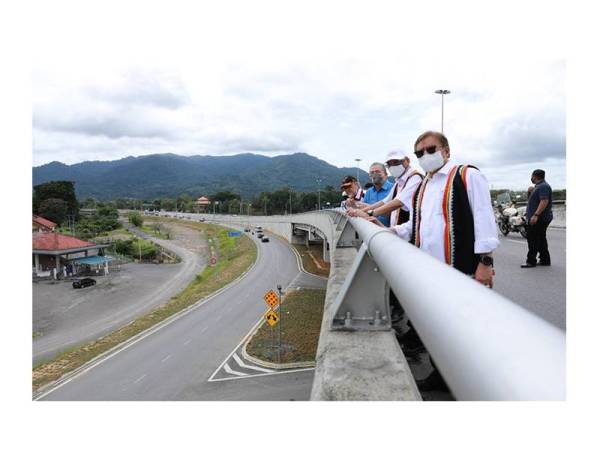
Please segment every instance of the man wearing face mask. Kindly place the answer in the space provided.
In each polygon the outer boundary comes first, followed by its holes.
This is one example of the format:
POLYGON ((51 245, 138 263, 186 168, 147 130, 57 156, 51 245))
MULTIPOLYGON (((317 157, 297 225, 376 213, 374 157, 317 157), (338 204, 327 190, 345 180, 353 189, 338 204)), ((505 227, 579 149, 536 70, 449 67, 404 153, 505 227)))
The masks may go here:
POLYGON ((389 153, 387 157, 386 164, 390 172, 395 178, 395 182, 390 192, 386 198, 372 205, 365 206, 359 209, 352 209, 348 211, 348 215, 355 217, 361 217, 365 218, 383 215, 390 213, 390 226, 395 226, 409 221, 409 200, 423 177, 419 172, 413 169, 410 165, 410 159, 402 152, 394 150, 389 153), (405 203, 402 202, 401 198, 405 198, 405 203))
POLYGON ((426 173, 426 177, 417 188, 411 200, 411 220, 394 228, 397 234, 433 256, 462 272, 473 277, 479 282, 492 288, 494 274, 492 253, 499 245, 495 220, 490 197, 489 185, 484 175, 476 167, 455 164, 449 160, 450 150, 447 138, 439 132, 427 131, 417 138, 414 147, 420 165, 426 173))
POLYGON ((552 209, 552 190, 549 184, 545 180, 545 170, 537 169, 532 172, 531 182, 535 185, 528 196, 528 200, 526 212, 527 222, 527 231, 528 251, 526 263, 521 265, 521 268, 531 268, 537 265, 544 266, 550 266, 551 262, 546 235, 546 231, 553 218, 552 209), (536 260, 539 252, 539 262, 536 260))
MULTIPOLYGON (((386 169, 382 163, 376 162, 371 164, 369 171, 370 178, 374 186, 366 191, 363 201, 366 204, 373 205, 385 199, 391 191, 394 184, 388 180, 386 169)), ((380 214, 377 218, 384 226, 388 227, 390 223, 389 214, 380 214)), ((364 208, 366 205, 357 204, 359 208, 364 208)))

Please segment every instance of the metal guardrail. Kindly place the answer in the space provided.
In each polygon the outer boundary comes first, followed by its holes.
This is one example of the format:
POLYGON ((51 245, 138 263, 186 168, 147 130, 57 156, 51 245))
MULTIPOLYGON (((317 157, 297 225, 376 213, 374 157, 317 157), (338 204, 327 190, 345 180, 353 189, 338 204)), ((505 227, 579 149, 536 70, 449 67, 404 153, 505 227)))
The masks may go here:
MULTIPOLYGON (((566 341, 564 332, 490 289, 435 259, 399 238, 394 233, 357 218, 350 218, 348 222, 363 242, 353 271, 349 275, 361 274, 362 280, 357 286, 368 282, 368 272, 359 268, 360 264, 372 265, 371 277, 385 279, 396 295, 456 398, 460 400, 565 400, 566 341)), ((337 308, 331 329, 336 329, 347 318, 352 325, 353 307, 363 308, 355 314, 383 328, 380 318, 385 322, 386 303, 379 301, 367 312, 352 291, 342 289, 336 301, 337 308), (378 307, 379 317, 375 316, 378 307)), ((353 280, 345 280, 349 286, 353 280)), ((368 300, 364 292, 361 298, 368 300)))

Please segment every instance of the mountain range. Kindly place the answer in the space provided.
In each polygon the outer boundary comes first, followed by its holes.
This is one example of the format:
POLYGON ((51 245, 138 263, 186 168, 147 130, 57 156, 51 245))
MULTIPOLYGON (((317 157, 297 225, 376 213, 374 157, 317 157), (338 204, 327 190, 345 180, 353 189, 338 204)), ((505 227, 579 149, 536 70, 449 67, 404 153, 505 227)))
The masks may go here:
MULTIPOLYGON (((270 157, 248 153, 226 156, 183 156, 169 153, 130 157, 112 161, 90 161, 69 165, 56 161, 33 168, 33 185, 56 180, 74 181, 77 198, 91 197, 101 200, 120 198, 150 199, 172 197, 185 193, 193 197, 212 194, 221 191, 229 191, 240 194, 245 200, 262 192, 288 187, 296 191, 317 191, 319 186, 317 179, 321 179, 320 186, 322 190, 329 185, 338 188, 342 178, 348 174, 356 175, 356 168, 339 168, 308 154, 300 153, 270 157)), ((364 183, 368 178, 367 172, 360 170, 360 179, 364 183)))

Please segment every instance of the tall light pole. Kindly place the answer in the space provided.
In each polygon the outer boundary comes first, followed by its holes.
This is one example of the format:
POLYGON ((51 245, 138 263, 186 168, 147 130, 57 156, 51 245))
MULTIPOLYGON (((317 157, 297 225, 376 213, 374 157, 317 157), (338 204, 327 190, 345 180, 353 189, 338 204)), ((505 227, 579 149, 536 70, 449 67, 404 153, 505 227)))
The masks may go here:
POLYGON ((359 167, 361 160, 360 158, 356 158, 355 160, 357 163, 357 176, 356 178, 360 185, 359 174, 359 167))
POLYGON ((444 121, 444 95, 450 94, 452 92, 449 90, 436 90, 435 93, 441 95, 441 132, 443 135, 444 131, 443 125, 444 121))
POLYGON ((321 178, 316 178, 316 179, 318 186, 318 210, 321 210, 320 193, 320 184, 322 180, 321 178))

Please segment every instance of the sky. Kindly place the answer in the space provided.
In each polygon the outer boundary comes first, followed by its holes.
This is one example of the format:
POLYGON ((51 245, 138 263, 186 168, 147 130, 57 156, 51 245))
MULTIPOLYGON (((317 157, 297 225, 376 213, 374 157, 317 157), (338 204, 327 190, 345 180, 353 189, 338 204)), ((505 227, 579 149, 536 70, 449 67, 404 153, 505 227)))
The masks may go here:
POLYGON ((438 88, 452 91, 444 99, 444 130, 450 142, 452 159, 480 167, 493 187, 525 189, 532 169, 545 168, 549 183, 556 188, 566 187, 566 62, 560 52, 503 52, 503 45, 482 48, 467 34, 460 52, 434 53, 425 37, 429 28, 443 25, 436 21, 423 30, 393 9, 388 18, 375 8, 364 10, 347 7, 343 19, 339 9, 320 7, 318 16, 306 8, 284 9, 277 2, 235 3, 237 15, 225 6, 202 9, 188 16, 177 14, 177 8, 145 8, 143 20, 131 21, 140 14, 134 7, 115 15, 99 7, 92 13, 76 2, 69 5, 69 14, 81 18, 77 22, 66 16, 52 23, 43 19, 45 13, 57 16, 51 7, 37 15, 38 36, 33 47, 32 80, 32 165, 37 166, 54 161, 70 164, 91 160, 116 160, 124 157, 167 152, 183 155, 227 155, 248 152, 272 156, 303 151, 339 167, 356 167, 355 158, 363 170, 373 161, 383 161, 390 150, 402 150, 410 156, 415 138, 424 131, 441 129, 441 96, 434 93, 438 88), (395 30, 404 25, 414 27, 401 37, 395 30), (261 13, 261 7, 281 18, 278 22, 261 13), (377 14, 379 25, 368 20, 371 14, 377 14), (332 17, 340 21, 336 28, 329 25, 332 17))

